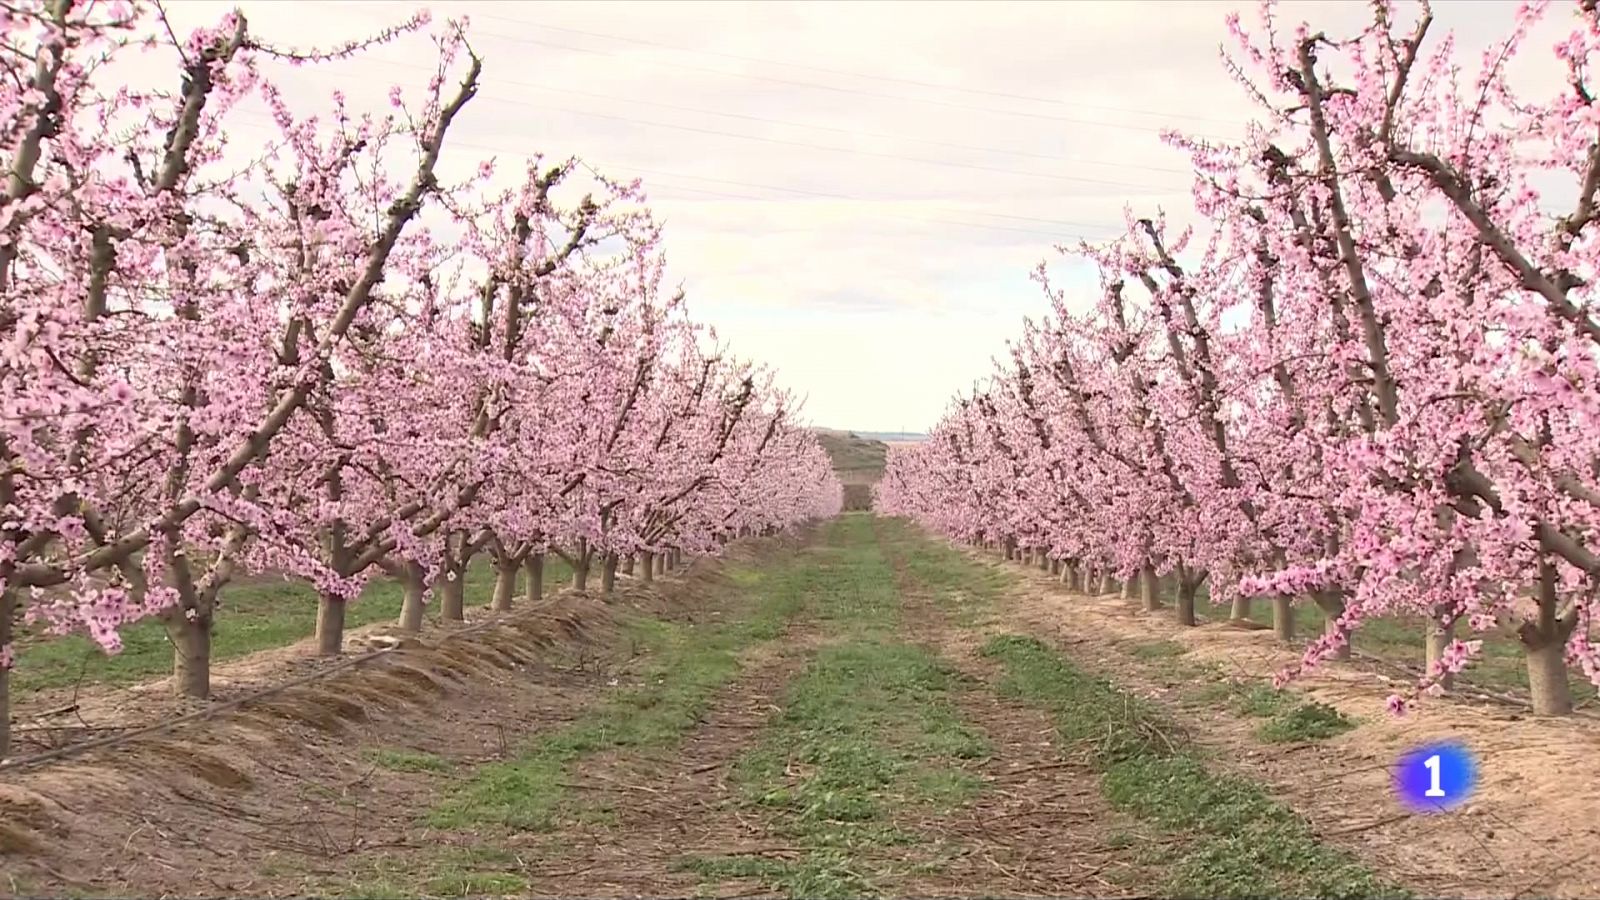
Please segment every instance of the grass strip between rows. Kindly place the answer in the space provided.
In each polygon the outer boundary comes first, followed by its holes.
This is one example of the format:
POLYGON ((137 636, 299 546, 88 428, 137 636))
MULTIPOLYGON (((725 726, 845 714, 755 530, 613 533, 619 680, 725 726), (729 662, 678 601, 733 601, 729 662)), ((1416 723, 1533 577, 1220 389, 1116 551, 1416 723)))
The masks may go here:
POLYGON ((1409 897, 1409 892, 1383 879, 1346 852, 1320 844, 1305 821, 1250 780, 1209 771, 1196 749, 1185 743, 1152 705, 1119 689, 1106 680, 1084 672, 1043 642, 1030 637, 1003 635, 989 640, 981 652, 1004 665, 1001 692, 1049 711, 1065 745, 1084 749, 1103 775, 1103 792, 1114 805, 1183 839, 1169 862, 1169 882, 1159 888, 1164 895, 1196 897, 1317 897, 1334 898, 1409 897))

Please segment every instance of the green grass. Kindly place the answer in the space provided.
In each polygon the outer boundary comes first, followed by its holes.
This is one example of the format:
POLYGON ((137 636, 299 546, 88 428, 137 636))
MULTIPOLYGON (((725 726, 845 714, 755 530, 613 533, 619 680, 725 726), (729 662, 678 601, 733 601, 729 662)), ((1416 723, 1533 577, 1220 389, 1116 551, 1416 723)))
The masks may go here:
POLYGON ((1187 652, 1186 648, 1176 642, 1164 641, 1142 642, 1132 645, 1129 650, 1130 655, 1137 659, 1148 661, 1172 659, 1181 656, 1187 652))
POLYGON ((445 849, 419 872, 417 863, 379 857, 363 875, 349 882, 327 885, 323 892, 328 895, 376 900, 400 900, 419 896, 436 897, 480 897, 527 893, 531 882, 521 872, 525 865, 512 853, 488 847, 471 846, 445 849))
POLYGON ((878 539, 908 583, 930 591, 932 598, 949 616, 954 623, 965 626, 979 625, 996 600, 1010 583, 1008 575, 1002 570, 972 565, 969 559, 947 542, 931 540, 917 527, 902 519, 879 519, 875 523, 878 539))
POLYGON ((483 766, 429 816, 430 824, 438 828, 467 829, 491 824, 526 830, 549 830, 565 818, 582 813, 592 821, 607 821, 609 809, 592 803, 581 810, 568 807, 565 780, 572 765, 585 756, 608 750, 672 746, 693 727, 709 705, 715 692, 739 674, 738 654, 751 645, 776 638, 799 607, 801 596, 787 590, 766 593, 754 606, 752 617, 708 626, 643 618, 628 624, 634 644, 650 659, 639 676, 640 686, 621 691, 568 726, 537 737, 511 760, 483 766))
MULTIPOLYGON (((1482 653, 1457 679, 1457 684, 1497 691, 1514 691, 1527 694, 1528 683, 1524 653, 1519 641, 1510 629, 1469 636, 1484 640, 1482 653)), ((1352 646, 1356 651, 1398 664, 1420 667, 1424 660, 1423 637, 1427 622, 1418 616, 1368 619, 1353 635, 1352 646)), ((1303 601, 1292 605, 1297 637, 1308 638, 1320 635, 1324 627, 1324 614, 1314 603, 1303 601)), ((1570 673, 1569 678, 1575 702, 1591 699, 1597 694, 1594 685, 1577 673, 1570 673)), ((1252 605, 1250 620, 1264 624, 1272 622, 1271 603, 1259 601, 1252 605)), ((1229 609, 1219 606, 1213 608, 1213 618, 1226 619, 1229 609)), ((1462 628, 1462 639, 1469 639, 1462 628)))
POLYGON ((437 773, 447 771, 449 767, 448 762, 435 754, 402 748, 384 748, 372 751, 369 754, 375 766, 391 771, 410 773, 437 773))
POLYGON ((744 806, 765 816, 772 831, 805 851, 792 859, 739 856, 702 856, 680 859, 676 865, 708 882, 756 878, 767 888, 792 897, 824 898, 872 896, 884 868, 873 852, 919 845, 922 839, 895 824, 900 810, 944 811, 962 805, 984 787, 981 781, 962 768, 962 761, 987 757, 988 742, 961 720, 953 698, 971 685, 929 650, 899 640, 900 599, 867 517, 845 516, 835 528, 849 546, 832 548, 821 571, 826 624, 842 640, 822 648, 808 668, 788 686, 782 713, 766 728, 761 741, 735 761, 731 775, 744 806))
MULTIPOLYGON (((166 675, 172 670, 172 652, 162 622, 148 618, 122 629, 123 650, 110 657, 84 636, 23 635, 11 683, 16 697, 38 690, 83 684, 124 684, 166 675)), ((249 579, 225 587, 214 627, 212 659, 217 662, 300 641, 314 634, 317 596, 313 588, 302 581, 249 579)), ((353 628, 398 618, 402 602, 401 586, 389 578, 375 578, 346 612, 346 627, 353 628)), ((486 559, 479 558, 466 574, 466 598, 469 605, 486 605, 492 597, 494 570, 486 559)), ((571 577, 569 568, 557 557, 547 558, 544 581, 547 593, 571 577)))
POLYGON ((1322 740, 1353 729, 1356 723, 1333 707, 1317 702, 1308 702, 1279 714, 1261 725, 1257 730, 1258 737, 1268 743, 1299 742, 1322 740))
POLYGON ((1158 893, 1175 896, 1244 897, 1305 896, 1344 898, 1409 895, 1343 852, 1320 844, 1302 819, 1250 780, 1211 772, 1195 749, 1189 746, 1154 706, 1082 671, 1040 641, 1028 637, 1002 636, 991 639, 982 652, 1004 665, 1001 691, 1049 711, 1065 743, 1081 750, 1103 771, 1103 792, 1114 805, 1179 837, 1178 847, 1165 856, 1169 877, 1158 893))

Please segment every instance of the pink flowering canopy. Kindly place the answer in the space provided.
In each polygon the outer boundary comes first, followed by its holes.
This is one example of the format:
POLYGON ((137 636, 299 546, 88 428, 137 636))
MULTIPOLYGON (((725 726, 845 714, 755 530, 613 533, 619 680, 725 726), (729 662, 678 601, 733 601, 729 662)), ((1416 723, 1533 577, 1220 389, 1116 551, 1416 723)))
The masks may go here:
MULTIPOLYGON (((1225 63, 1260 109, 1243 142, 1230 146, 1169 135, 1193 159, 1195 208, 1206 233, 1175 233, 1158 217, 1130 217, 1125 235, 1104 245, 1061 250, 1099 271, 1098 295, 1067 299, 1038 271, 1051 305, 1044 321, 1027 323, 1008 361, 974 396, 958 398, 925 445, 894 451, 876 505, 961 540, 1005 540, 1126 577, 1140 571, 1204 573, 1212 597, 1312 596, 1335 625, 1307 649, 1303 667, 1336 654, 1365 620, 1416 615, 1444 628, 1486 633, 1509 622, 1530 654, 1574 666, 1600 685, 1600 655, 1588 639, 1600 584, 1600 322, 1591 311, 1600 241, 1595 225, 1600 169, 1600 114, 1592 83, 1600 26, 1593 3, 1570 5, 1571 33, 1554 47, 1527 47, 1529 26, 1550 12, 1546 3, 1525 5, 1507 25, 1506 38, 1481 59, 1460 59, 1448 37, 1435 34, 1429 10, 1378 2, 1367 30, 1339 36, 1280 21, 1276 6, 1264 3, 1254 25, 1228 18, 1235 45, 1225 63), (1550 52, 1570 77, 1553 96, 1517 96, 1505 73, 1513 58, 1550 52), (1553 183, 1564 200, 1560 209, 1545 198, 1553 183)), ((1429 688, 1469 662, 1480 640, 1448 641, 1418 688, 1429 688)))
POLYGON ((15 78, 0 79, 8 178, 0 203, 0 665, 9 669, 14 619, 85 632, 113 652, 122 626, 148 615, 207 622, 224 584, 239 570, 278 571, 310 580, 324 597, 352 599, 375 571, 419 571, 429 582, 476 547, 528 554, 585 542, 603 554, 676 549, 711 553, 741 530, 765 531, 838 512, 842 493, 821 448, 770 371, 735 358, 688 315, 683 295, 667 285, 661 234, 640 185, 590 173, 580 161, 529 158, 521 183, 505 189, 494 161, 468 162, 451 145, 450 127, 484 78, 464 23, 419 16, 379 34, 327 50, 294 50, 261 43, 237 13, 186 36, 173 36, 159 8, 139 4, 20 0, 0 10, 0 52, 15 78), (436 47, 435 72, 423 91, 393 90, 384 108, 356 109, 336 92, 322 109, 291 109, 269 76, 280 65, 318 65, 403 36, 424 32, 436 47), (171 83, 151 90, 120 85, 115 62, 146 51, 172 59, 171 83), (243 139, 251 105, 271 112, 271 137, 243 139))

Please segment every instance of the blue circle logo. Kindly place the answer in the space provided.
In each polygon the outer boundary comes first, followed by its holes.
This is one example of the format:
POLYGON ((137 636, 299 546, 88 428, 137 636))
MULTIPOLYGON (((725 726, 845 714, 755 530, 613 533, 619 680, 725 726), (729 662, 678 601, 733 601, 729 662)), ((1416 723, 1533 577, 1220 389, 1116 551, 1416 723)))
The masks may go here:
POLYGON ((1435 813, 1453 810, 1468 799, 1475 788, 1477 777, 1477 763, 1463 744, 1456 742, 1441 742, 1423 746, 1408 752, 1401 757, 1395 772, 1395 791, 1401 803, 1416 813, 1435 813))

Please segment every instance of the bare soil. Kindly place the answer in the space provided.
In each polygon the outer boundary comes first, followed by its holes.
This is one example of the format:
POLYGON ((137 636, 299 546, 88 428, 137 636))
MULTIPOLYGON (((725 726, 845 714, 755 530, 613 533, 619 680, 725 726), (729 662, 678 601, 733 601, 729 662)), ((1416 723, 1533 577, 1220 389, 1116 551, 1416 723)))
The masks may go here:
MULTIPOLYGON (((1593 717, 1535 718, 1503 702, 1472 695, 1425 699, 1420 708, 1401 718, 1387 714, 1383 701, 1405 683, 1385 689, 1386 667, 1359 660, 1327 664, 1293 684, 1293 688, 1358 720, 1356 729, 1315 744, 1263 744, 1253 733, 1257 722, 1218 707, 1206 713, 1186 704, 1182 722, 1237 771, 1263 782, 1310 820, 1325 842, 1346 847, 1425 896, 1590 898, 1600 896, 1600 873, 1586 863, 1600 842, 1600 821, 1592 813, 1600 803, 1600 721, 1593 717), (1467 807, 1444 815, 1411 815, 1394 799, 1391 769, 1406 750, 1439 739, 1461 739, 1479 761, 1479 783, 1467 807)), ((1011 627, 1065 647, 1075 660, 1152 699, 1174 705, 1197 680, 1190 667, 1197 661, 1252 684, 1270 683, 1272 674, 1300 658, 1300 648, 1276 641, 1270 631, 1240 630, 1219 622, 1183 629, 1167 613, 1147 614, 1136 601, 1073 594, 1045 574, 969 548, 967 555, 980 564, 1005 569, 1016 582, 1002 612, 1011 627), (1175 660, 1139 659, 1131 650, 1158 641, 1174 641, 1187 651, 1175 660)))
POLYGON ((1100 792, 1099 779, 1086 761, 1064 759, 1055 728, 1044 711, 1002 698, 993 688, 1001 677, 1000 666, 978 653, 988 638, 1005 630, 997 617, 970 627, 955 627, 919 584, 909 577, 900 560, 892 560, 905 605, 908 630, 913 639, 931 648, 982 688, 961 693, 956 700, 964 720, 977 726, 989 737, 995 753, 975 770, 987 786, 972 802, 950 814, 920 825, 919 830, 936 832, 963 850, 944 871, 907 882, 902 893, 909 896, 1126 897, 1128 885, 1156 882, 1156 874, 1144 872, 1128 849, 1130 836, 1151 840, 1131 817, 1112 809, 1100 792))
MULTIPOLYGON (((271 692, 216 715, 39 766, 0 768, 0 896, 83 893, 123 896, 283 896, 321 893, 370 865, 372 859, 437 853, 436 839, 419 821, 459 773, 476 764, 504 758, 526 734, 562 726, 601 699, 634 660, 616 625, 626 610, 669 616, 691 615, 727 598, 715 563, 698 562, 683 576, 623 587, 608 601, 562 592, 539 606, 406 640, 397 649, 307 683, 271 692), (449 764, 444 773, 395 772, 375 764, 374 754, 399 750, 435 755, 449 764)), ((284 684, 329 663, 305 659, 306 646, 265 652, 227 665, 223 698, 284 684)), ((192 708, 149 685, 145 690, 108 690, 80 698, 88 711, 131 727, 159 723, 192 708)), ((796 537, 748 541, 731 555, 745 559, 794 544, 796 537)))

